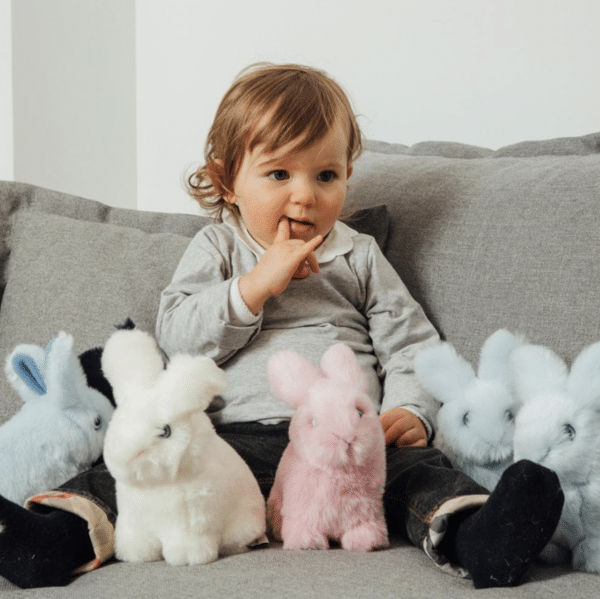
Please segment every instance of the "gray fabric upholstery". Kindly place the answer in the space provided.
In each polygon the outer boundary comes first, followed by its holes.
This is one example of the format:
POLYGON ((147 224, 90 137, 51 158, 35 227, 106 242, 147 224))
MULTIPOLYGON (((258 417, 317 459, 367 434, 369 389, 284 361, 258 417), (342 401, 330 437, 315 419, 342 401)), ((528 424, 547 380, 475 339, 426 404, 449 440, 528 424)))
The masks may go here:
MULTIPOLYGON (((524 333, 533 341, 549 345, 570 361, 586 344, 600 340, 600 265, 600 133, 574 138, 518 143, 495 151, 451 142, 424 142, 411 147, 372 141, 354 169, 348 200, 348 209, 375 208, 358 214, 358 227, 372 228, 389 259, 445 338, 453 342, 466 357, 474 361, 484 338, 501 326, 524 333)), ((124 210, 19 183, 0 183, 0 292, 4 293, 0 310, 0 359, 21 341, 44 344, 62 328, 74 334, 78 350, 104 344, 114 325, 130 315, 142 326, 152 328, 160 288, 167 282, 189 239, 207 221, 200 216, 159 214, 124 210)), ((0 592, 15 597, 162 597, 166 594, 187 597, 365 597, 458 598, 474 594, 470 581, 455 579, 435 569, 422 552, 396 538, 391 549, 364 555, 335 550, 327 552, 285 552, 277 546, 227 558, 208 566, 173 568, 161 563, 138 565, 113 563, 75 580, 68 588, 21 592, 0 578, 0 592)), ((478 592, 488 597, 557 597, 586 598, 597 594, 599 576, 571 571, 569 567, 534 566, 522 587, 478 592)), ((0 381, 0 420, 15 412, 20 403, 0 381)))
POLYGON ((596 596, 599 581, 595 575, 571 572, 567 567, 534 566, 524 584, 517 588, 474 591, 471 581, 452 577, 434 567, 420 550, 396 540, 392 548, 368 554, 360 554, 341 550, 297 552, 285 552, 279 546, 221 559, 211 565, 177 568, 161 562, 145 564, 111 563, 74 581, 68 587, 36 589, 22 592, 0 579, 0 593, 6 592, 6 599, 122 599, 162 599, 166 597, 192 599, 318 599, 477 599, 480 595, 485 599, 565 599, 589 599, 596 596))
MULTIPOLYGON (((444 337, 456 345, 467 358, 474 360, 484 339, 496 329, 505 327, 525 333, 532 341, 549 345, 570 361, 584 346, 600 339, 600 316, 597 297, 600 281, 600 133, 582 138, 524 143, 505 148, 483 158, 452 158, 432 156, 409 156, 401 146, 398 153, 366 151, 356 166, 347 202, 387 203, 392 216, 386 255, 444 337), (527 158, 520 157, 523 148, 527 148, 527 158)), ((456 144, 459 157, 464 155, 463 146, 456 144)), ((454 144, 442 144, 442 154, 454 144)))

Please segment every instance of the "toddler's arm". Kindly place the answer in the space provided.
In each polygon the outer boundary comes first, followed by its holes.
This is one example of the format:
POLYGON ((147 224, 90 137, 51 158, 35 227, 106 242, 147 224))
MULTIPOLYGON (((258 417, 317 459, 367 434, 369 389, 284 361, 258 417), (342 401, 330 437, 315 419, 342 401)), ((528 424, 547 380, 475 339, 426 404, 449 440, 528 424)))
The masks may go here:
MULTIPOLYGON (((203 228, 193 239, 180 260, 171 282, 162 292, 156 324, 156 336, 159 344, 168 356, 181 352, 194 354, 201 353, 213 359, 219 364, 226 360, 248 344, 258 333, 262 324, 260 318, 250 325, 230 319, 229 301, 232 283, 237 275, 235 271, 245 268, 244 258, 237 256, 232 260, 232 256, 235 252, 233 232, 229 233, 226 229, 208 225, 203 228)), ((255 264, 255 259, 249 253, 247 266, 248 270, 255 264)))
POLYGON ((424 392, 419 383, 414 372, 414 356, 422 347, 439 342, 439 335, 424 313, 421 307, 412 297, 396 272, 373 241, 370 248, 368 261, 369 273, 365 313, 369 321, 369 331, 380 367, 383 391, 380 413, 385 417, 385 424, 394 423, 403 412, 396 412, 396 408, 404 408, 411 416, 404 415, 401 421, 388 431, 388 437, 398 439, 412 428, 425 425, 427 437, 431 435, 439 403, 424 392), (412 420, 413 415, 416 419, 411 426, 406 418, 412 420))

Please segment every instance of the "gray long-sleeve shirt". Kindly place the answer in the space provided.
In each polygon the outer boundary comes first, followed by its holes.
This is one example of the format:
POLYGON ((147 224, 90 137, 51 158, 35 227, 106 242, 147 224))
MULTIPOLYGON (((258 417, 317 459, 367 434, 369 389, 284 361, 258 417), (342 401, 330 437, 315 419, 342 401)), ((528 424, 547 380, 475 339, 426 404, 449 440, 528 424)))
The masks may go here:
POLYGON ((228 388, 222 395, 226 405, 216 417, 219 422, 274 421, 291 417, 293 409, 270 394, 267 377, 267 360, 278 350, 293 348, 317 365, 329 346, 342 341, 352 347, 368 377, 372 398, 381 413, 397 406, 407 408, 422 418, 431 430, 439 404, 422 391, 414 375, 413 357, 421 347, 439 341, 439 336, 372 238, 337 223, 334 230, 317 251, 320 272, 302 280, 292 280, 284 293, 267 301, 257 321, 249 325, 235 318, 230 307, 231 287, 239 277, 253 269, 258 260, 258 252, 229 224, 208 225, 199 231, 184 254, 170 284, 162 293, 157 321, 156 334, 159 343, 168 356, 181 352, 202 354, 212 358, 227 372, 228 388))

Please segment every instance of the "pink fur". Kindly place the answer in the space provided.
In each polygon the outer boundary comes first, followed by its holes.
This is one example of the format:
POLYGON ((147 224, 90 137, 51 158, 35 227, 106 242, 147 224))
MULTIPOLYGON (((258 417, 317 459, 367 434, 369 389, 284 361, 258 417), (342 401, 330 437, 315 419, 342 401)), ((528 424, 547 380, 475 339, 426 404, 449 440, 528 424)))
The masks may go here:
POLYGON ((344 344, 336 344, 325 353, 318 368, 294 351, 282 351, 272 357, 269 363, 269 378, 273 394, 298 409, 290 423, 290 442, 281 459, 267 506, 269 524, 273 535, 284 543, 284 549, 327 549, 330 540, 339 541, 344 549, 367 551, 389 545, 382 500, 385 479, 385 442, 382 428, 372 401, 368 396, 366 379, 352 350, 344 344))

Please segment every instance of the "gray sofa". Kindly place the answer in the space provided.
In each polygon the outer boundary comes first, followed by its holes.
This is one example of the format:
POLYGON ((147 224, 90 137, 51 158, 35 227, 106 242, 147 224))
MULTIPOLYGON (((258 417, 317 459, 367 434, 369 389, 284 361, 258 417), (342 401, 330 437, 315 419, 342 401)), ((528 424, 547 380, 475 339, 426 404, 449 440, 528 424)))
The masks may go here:
MULTIPOLYGON (((549 345, 570 361, 585 345, 600 339, 600 133, 582 137, 518 143, 496 151, 454 143, 423 143, 410 147, 371 141, 355 168, 347 204, 357 211, 353 225, 374 234, 397 271, 445 338, 473 361, 485 337, 502 326, 525 334, 533 341, 549 345)), ((103 345, 115 325, 129 316, 141 327, 153 331, 160 290, 166 285, 189 240, 207 220, 200 216, 147 213, 111 208, 103 204, 23 184, 8 182, 0 184, 0 357, 4 358, 17 343, 45 343, 62 329, 74 335, 78 352, 103 345)), ((209 566, 177 568, 161 563, 137 565, 114 562, 74 580, 68 587, 22 591, 0 578, 0 592, 12 597, 165 597, 223 597, 240 595, 250 597, 463 597, 475 592, 468 580, 457 579, 436 569, 422 552, 396 537, 390 549, 363 555, 338 550, 299 553, 284 551, 277 545, 220 560, 209 566)), ((586 597, 598 595, 600 576, 572 571, 569 566, 551 567, 535 564, 521 587, 476 591, 491 597, 586 597)), ((1 376, 0 381, 0 420, 4 421, 20 407, 20 401, 1 376)))

